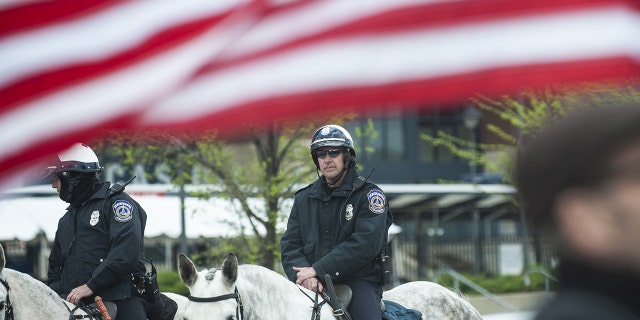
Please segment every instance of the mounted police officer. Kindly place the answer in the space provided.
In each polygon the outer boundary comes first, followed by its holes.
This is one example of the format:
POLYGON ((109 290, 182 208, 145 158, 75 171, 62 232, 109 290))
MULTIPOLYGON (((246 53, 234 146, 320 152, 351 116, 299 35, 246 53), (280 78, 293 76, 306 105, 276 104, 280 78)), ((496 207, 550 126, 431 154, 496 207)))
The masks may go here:
POLYGON ((323 288, 322 279, 328 274, 334 284, 345 284, 351 288, 353 296, 348 311, 353 319, 370 320, 381 319, 380 302, 383 289, 385 272, 382 261, 386 251, 386 241, 388 229, 392 222, 392 216, 384 193, 379 187, 359 175, 355 165, 356 154, 351 136, 343 127, 336 125, 327 125, 318 129, 313 136, 310 148, 312 160, 320 173, 316 181, 296 193, 294 202, 288 221, 286 230, 281 240, 282 263, 287 276, 292 281, 310 290, 321 292, 323 288))
POLYGON ((98 174, 103 170, 94 151, 86 145, 78 143, 59 155, 47 168, 47 177, 53 177, 52 187, 57 190, 61 199, 69 204, 67 211, 59 222, 49 260, 48 280, 49 286, 65 299, 74 304, 93 302, 95 296, 101 296, 103 300, 115 302, 117 309, 117 320, 130 319, 146 319, 145 300, 132 292, 132 274, 144 273, 144 267, 138 259, 144 255, 144 233, 147 216, 144 210, 125 192, 114 192, 109 182, 100 183, 98 174))

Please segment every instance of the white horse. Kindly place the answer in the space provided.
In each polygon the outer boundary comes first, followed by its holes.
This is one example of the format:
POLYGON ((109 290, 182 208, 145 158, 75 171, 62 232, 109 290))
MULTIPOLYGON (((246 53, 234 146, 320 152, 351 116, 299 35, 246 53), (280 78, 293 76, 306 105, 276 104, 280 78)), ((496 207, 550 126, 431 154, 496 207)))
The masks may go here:
MULTIPOLYGON (((5 305, 9 300, 11 304, 13 312, 13 319, 18 320, 48 319, 53 320, 57 319, 62 320, 69 319, 70 311, 76 306, 60 298, 58 294, 42 282, 34 278, 27 274, 10 269, 5 268, 5 258, 2 246, 0 246, 0 278, 10 286, 8 290, 4 285, 0 285, 0 304, 5 305)), ((163 293, 173 300, 178 304, 178 310, 173 320, 183 319, 182 315, 185 306, 188 301, 186 297, 171 293, 163 293)), ((0 320, 11 320, 5 319, 6 313, 4 308, 0 308, 0 320)), ((85 315, 87 314, 79 309, 74 312, 75 315, 85 315)))
MULTIPOLYGON (((190 297, 184 311, 184 319, 257 320, 283 319, 299 320, 312 319, 312 309, 314 305, 315 293, 298 286, 280 274, 266 268, 254 265, 239 265, 236 256, 230 253, 220 269, 205 269, 198 272, 192 261, 183 254, 179 255, 179 271, 181 279, 190 290, 190 297)), ((420 311, 424 320, 447 319, 473 320, 482 318, 479 312, 468 302, 452 291, 435 283, 424 281, 406 283, 383 293, 383 299, 399 303, 408 308, 420 311)), ((321 309, 320 320, 335 320, 330 306, 326 306, 321 309)))

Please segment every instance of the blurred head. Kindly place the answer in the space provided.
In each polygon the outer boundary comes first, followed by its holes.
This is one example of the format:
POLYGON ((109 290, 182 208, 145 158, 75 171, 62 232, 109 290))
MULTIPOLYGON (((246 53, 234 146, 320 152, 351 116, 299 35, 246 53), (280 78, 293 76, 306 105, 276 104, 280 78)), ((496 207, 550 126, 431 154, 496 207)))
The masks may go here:
POLYGON ((103 170, 94 151, 89 146, 80 143, 76 143, 66 150, 58 154, 45 168, 46 172, 43 178, 53 178, 53 182, 52 187, 56 189, 59 193, 60 198, 65 202, 74 203, 78 202, 90 195, 98 181, 97 174, 103 170))
POLYGON ((551 231, 557 238, 561 255, 580 260, 599 261, 613 267, 632 268, 640 273, 640 233, 635 230, 640 230, 640 107, 627 106, 590 109, 571 114, 557 121, 541 131, 519 154, 514 178, 523 208, 535 227, 551 231))

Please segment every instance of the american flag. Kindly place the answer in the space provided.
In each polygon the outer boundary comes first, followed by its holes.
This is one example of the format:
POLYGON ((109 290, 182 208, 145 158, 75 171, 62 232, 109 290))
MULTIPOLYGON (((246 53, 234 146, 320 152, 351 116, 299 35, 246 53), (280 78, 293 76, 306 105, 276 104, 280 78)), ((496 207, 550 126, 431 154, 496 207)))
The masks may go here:
POLYGON ((302 118, 346 108, 361 110, 373 105, 409 106, 432 101, 462 100, 476 93, 491 95, 515 92, 524 87, 560 82, 567 83, 640 75, 640 4, 636 1, 608 0, 456 0, 330 0, 320 1, 216 0, 140 1, 65 0, 37 2, 31 1, 1 2, 0 13, 0 183, 8 181, 19 171, 76 141, 86 141, 108 129, 139 129, 196 130, 213 129, 228 132, 247 123, 263 124, 282 118, 302 118))

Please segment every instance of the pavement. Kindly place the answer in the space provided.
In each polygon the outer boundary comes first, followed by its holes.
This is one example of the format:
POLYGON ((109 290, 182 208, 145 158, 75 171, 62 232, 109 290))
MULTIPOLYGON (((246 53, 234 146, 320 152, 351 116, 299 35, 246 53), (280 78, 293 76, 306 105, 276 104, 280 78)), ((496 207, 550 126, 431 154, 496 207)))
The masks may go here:
POLYGON ((489 314, 483 315, 483 320, 533 320, 536 313, 535 311, 519 311, 517 312, 511 312, 499 313, 489 314))
POLYGON ((501 300, 502 304, 483 296, 469 296, 465 298, 483 315, 483 320, 532 320, 534 317, 540 305, 553 296, 553 293, 537 292, 524 292, 520 293, 514 293, 495 295, 501 300), (506 309, 505 304, 510 308, 506 309))

